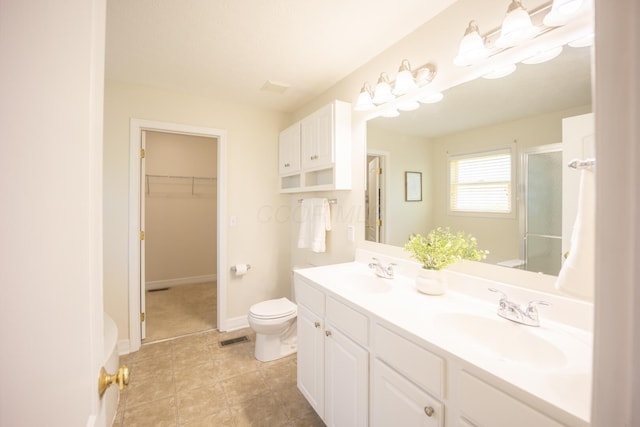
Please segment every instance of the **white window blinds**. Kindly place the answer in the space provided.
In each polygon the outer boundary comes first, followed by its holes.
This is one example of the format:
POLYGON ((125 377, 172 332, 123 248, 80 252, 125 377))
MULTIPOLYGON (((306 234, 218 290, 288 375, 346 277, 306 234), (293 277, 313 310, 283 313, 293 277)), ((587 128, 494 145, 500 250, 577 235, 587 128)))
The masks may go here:
POLYGON ((512 210, 512 157, 510 148, 488 152, 461 156, 453 156, 449 157, 450 179, 450 202, 449 207, 451 212, 464 212, 510 214, 512 210))

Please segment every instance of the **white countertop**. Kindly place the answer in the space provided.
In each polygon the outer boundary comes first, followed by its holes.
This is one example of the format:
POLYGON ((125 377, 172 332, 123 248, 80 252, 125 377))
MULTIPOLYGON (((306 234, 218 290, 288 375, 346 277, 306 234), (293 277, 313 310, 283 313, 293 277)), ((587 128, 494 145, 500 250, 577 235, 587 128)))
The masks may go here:
POLYGON ((408 275, 397 274, 393 279, 378 278, 364 261, 339 264, 296 270, 296 273, 360 309, 397 327, 419 339, 514 386, 562 411, 566 412, 588 424, 590 418, 592 354, 592 333, 588 330, 551 320, 553 310, 563 309, 567 302, 560 301, 559 306, 540 308, 540 327, 519 325, 497 316, 497 294, 484 299, 465 291, 467 286, 488 294, 485 283, 475 283, 472 277, 456 277, 450 289, 443 296, 430 296, 417 292, 410 269, 397 268, 408 275), (457 327, 454 321, 468 315, 474 316, 471 330, 464 331, 457 327), (541 345, 540 364, 526 348, 541 345), (503 354, 492 351, 493 346, 498 346, 503 354))

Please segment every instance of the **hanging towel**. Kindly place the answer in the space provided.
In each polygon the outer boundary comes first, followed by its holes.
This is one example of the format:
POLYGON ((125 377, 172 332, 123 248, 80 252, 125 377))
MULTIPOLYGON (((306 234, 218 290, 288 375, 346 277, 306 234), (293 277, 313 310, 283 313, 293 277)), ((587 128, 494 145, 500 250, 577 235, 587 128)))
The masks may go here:
POLYGON ((301 215, 300 230, 298 244, 298 248, 308 248, 315 252, 325 252, 326 248, 325 238, 327 230, 331 230, 331 224, 330 211, 328 199, 324 198, 310 198, 302 200, 301 211, 301 215))
POLYGON ((579 194, 578 199, 578 209, 572 233, 569 253, 561 269, 555 284, 557 289, 578 297, 593 299, 595 278, 594 266, 595 260, 595 172, 592 166, 581 170, 579 194))

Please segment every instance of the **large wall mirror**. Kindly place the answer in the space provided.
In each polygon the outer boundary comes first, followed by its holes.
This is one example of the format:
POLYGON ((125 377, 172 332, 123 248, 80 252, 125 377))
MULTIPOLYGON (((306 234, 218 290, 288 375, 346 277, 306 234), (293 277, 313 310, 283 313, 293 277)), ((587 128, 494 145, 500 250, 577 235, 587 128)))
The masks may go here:
POLYGON ((568 199, 577 199, 577 192, 567 188, 567 181, 573 180, 577 186, 577 172, 568 170, 566 158, 571 151, 563 140, 563 123, 573 117, 587 117, 591 115, 591 47, 565 47, 561 55, 546 63, 533 65, 520 64, 514 73, 500 79, 477 79, 446 90, 442 102, 422 105, 418 110, 402 112, 397 118, 378 117, 367 122, 367 177, 365 240, 396 246, 403 246, 411 233, 426 233, 433 228, 441 226, 470 233, 476 237, 480 247, 490 251, 487 262, 556 276, 561 266, 563 249, 567 247, 567 224, 572 224, 575 213, 566 208, 568 199), (511 158, 510 207, 503 213, 457 212, 450 207, 450 168, 454 161, 482 156, 505 152, 511 158), (413 200, 405 200, 405 172, 421 173, 422 196, 413 200), (571 173, 576 175, 575 179, 566 176, 571 173))

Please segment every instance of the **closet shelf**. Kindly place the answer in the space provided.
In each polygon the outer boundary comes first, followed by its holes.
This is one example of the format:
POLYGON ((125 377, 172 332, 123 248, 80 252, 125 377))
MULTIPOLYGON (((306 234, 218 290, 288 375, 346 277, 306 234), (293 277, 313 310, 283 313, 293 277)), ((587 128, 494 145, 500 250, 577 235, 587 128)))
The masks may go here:
POLYGON ((214 196, 216 188, 216 177, 189 176, 167 175, 146 174, 145 178, 146 184, 146 195, 175 195, 208 196, 214 196))

